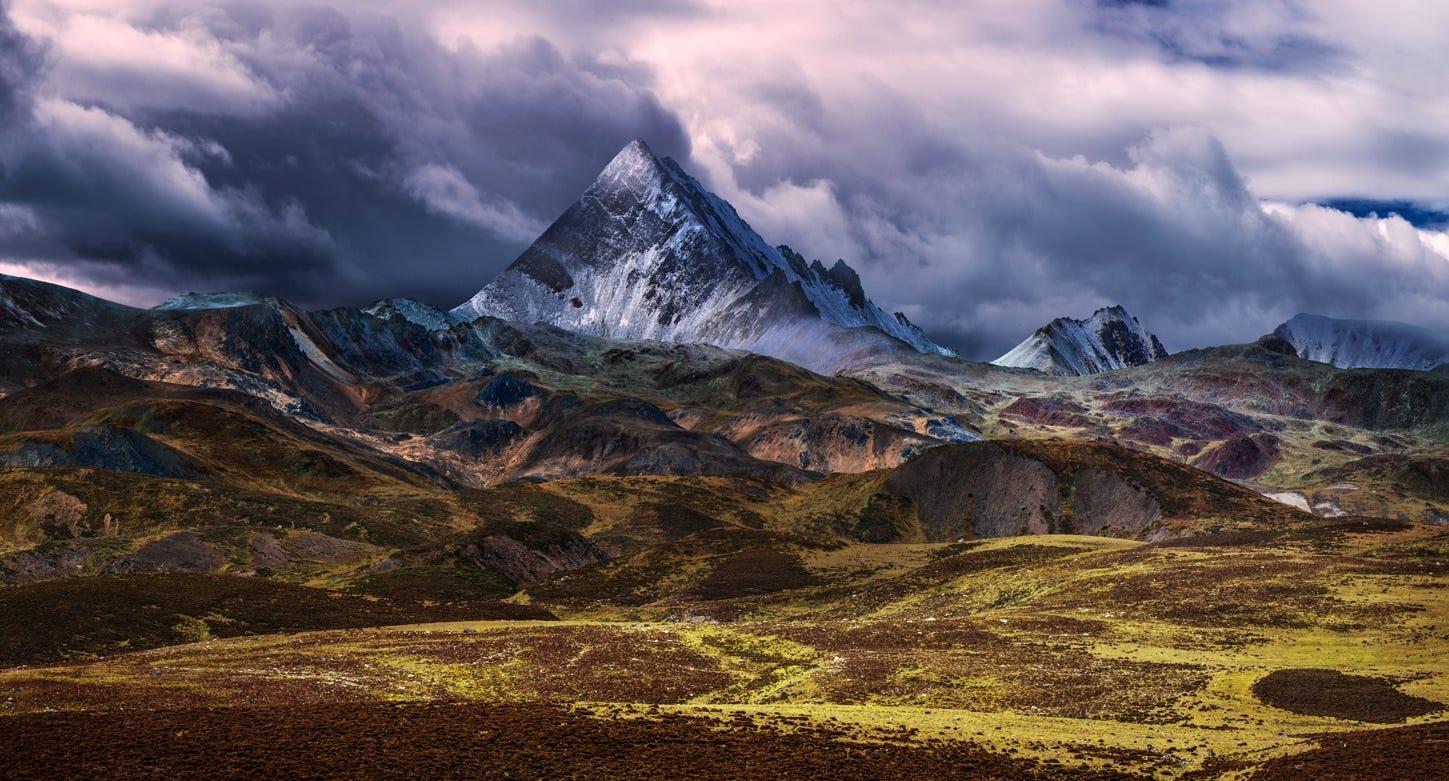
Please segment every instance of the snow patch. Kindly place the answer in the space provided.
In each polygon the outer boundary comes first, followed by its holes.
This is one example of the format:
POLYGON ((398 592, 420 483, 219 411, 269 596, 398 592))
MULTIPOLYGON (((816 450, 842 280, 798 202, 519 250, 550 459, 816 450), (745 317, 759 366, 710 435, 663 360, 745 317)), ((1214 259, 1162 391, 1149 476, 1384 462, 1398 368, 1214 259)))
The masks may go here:
POLYGON ((330 377, 341 382, 355 382, 356 378, 337 364, 328 356, 322 350, 308 335, 294 324, 288 323, 288 329, 293 341, 305 357, 330 377))
POLYGON ((425 303, 406 298, 391 298, 378 301, 362 309, 366 313, 382 319, 397 316, 432 331, 446 330, 459 321, 457 317, 425 303))
POLYGON ((1302 358, 1330 364, 1340 368, 1390 368, 1420 370, 1430 370, 1449 363, 1449 335, 1394 321, 1340 319, 1310 314, 1298 314, 1275 329, 1274 334, 1288 341, 1302 358))
POLYGON ((1275 501, 1291 506, 1306 512, 1312 512, 1307 498, 1301 493, 1292 491, 1287 492, 1265 493, 1264 496, 1275 501))
POLYGON ((203 294, 193 292, 176 296, 154 307, 157 310, 199 310, 231 308, 265 303, 266 298, 258 293, 247 291, 243 292, 218 292, 203 294))
POLYGON ((1047 374, 1080 376, 1147 364, 1167 356, 1162 344, 1120 305, 1098 309, 1089 319, 1058 318, 1036 332, 1011 350, 991 362, 999 366, 1036 369, 1047 374))

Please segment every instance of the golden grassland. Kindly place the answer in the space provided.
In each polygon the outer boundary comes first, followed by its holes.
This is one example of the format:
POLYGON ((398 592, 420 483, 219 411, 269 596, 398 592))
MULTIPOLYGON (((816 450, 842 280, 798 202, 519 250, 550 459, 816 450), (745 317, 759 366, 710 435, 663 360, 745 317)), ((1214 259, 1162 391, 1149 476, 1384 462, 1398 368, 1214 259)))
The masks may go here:
MULTIPOLYGON (((1275 669, 1327 669, 1380 679, 1404 694, 1449 703, 1449 594, 1444 587, 1445 531, 1415 525, 1361 533, 1351 530, 1237 547, 1172 547, 1077 536, 1019 537, 968 544, 857 545, 811 551, 800 560, 819 581, 811 586, 729 600, 612 609, 597 604, 556 621, 475 621, 220 639, 78 663, 14 669, 0 674, 9 712, 342 700, 554 702, 613 718, 679 712, 727 719, 743 714, 787 730, 800 719, 846 727, 860 740, 965 740, 1018 755, 1055 758, 1071 766, 1116 768, 1161 777, 1246 777, 1259 762, 1306 748, 1312 735, 1377 726, 1336 716, 1299 714, 1261 701, 1253 685, 1275 669)), ((1444 720, 1442 711, 1408 718, 1407 724, 1444 720)))

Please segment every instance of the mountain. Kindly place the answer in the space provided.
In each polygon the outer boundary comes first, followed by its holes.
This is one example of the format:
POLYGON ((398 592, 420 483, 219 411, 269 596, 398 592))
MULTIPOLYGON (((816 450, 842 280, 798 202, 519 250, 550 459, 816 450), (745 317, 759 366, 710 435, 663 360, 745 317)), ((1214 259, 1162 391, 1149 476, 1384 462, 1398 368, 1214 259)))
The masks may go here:
MULTIPOLYGON (((503 753, 518 757, 519 774, 568 774, 620 745, 658 745, 647 773, 630 753, 602 775, 663 779, 741 766, 751 778, 788 765, 806 776, 947 778, 970 766, 1003 778, 1150 778, 1251 769, 1267 750, 1298 751, 1301 735, 1390 734, 1363 723, 1432 715, 1445 698, 1430 686, 1400 692, 1394 682, 1438 675, 1437 637, 1411 618, 1449 610, 1443 588, 1449 373, 1337 367, 1299 358, 1284 339, 1190 351, 1101 375, 1054 376, 919 352, 875 327, 846 328, 822 319, 801 286, 775 271, 716 321, 778 338, 795 327, 805 348, 897 344, 829 377, 772 357, 717 346, 609 338, 483 316, 460 320, 405 298, 311 312, 270 297, 207 294, 165 309, 133 309, 47 283, 0 276, 0 669, 6 725, 24 751, 0 751, 0 778, 43 778, 54 767, 102 776, 120 752, 188 778, 247 730, 249 770, 277 755, 276 736, 305 734, 270 774, 359 775, 354 756, 386 771, 463 775, 503 753), (923 713, 949 715, 961 728, 855 774, 858 755, 860 724, 904 752, 923 713), (354 734, 361 700, 408 699, 365 716, 373 735, 403 736, 391 766, 337 738, 354 734), (764 759, 756 748, 774 721, 707 719, 723 705, 756 714, 789 706, 792 741, 764 759), (662 718, 565 721, 574 702, 669 708, 662 718), (1022 715, 1067 728, 1040 738, 992 737, 991 724, 1022 715), (1388 681, 1363 647, 1396 649, 1398 678, 1388 681), (463 698, 502 715, 484 736, 463 698), (1168 660, 1096 649, 1185 648, 1168 660), (671 731, 617 735, 596 726, 639 723, 671 731), (1336 705, 1300 693, 1355 684, 1336 705), (463 763, 438 766, 456 744, 482 746, 463 763), (1211 684, 1226 675, 1242 681, 1226 697, 1211 684), (542 736, 510 754, 512 734, 542 736), (530 724, 505 717, 548 707, 530 724), (1014 765, 1040 753, 1055 765, 1014 765), (1343 671, 1307 668, 1326 658, 1343 671)), ((1430 777, 1438 757, 1424 751, 1404 778, 1430 777)), ((1415 732, 1385 751, 1408 752, 1433 737, 1415 732)))
POLYGON ((829 368, 843 346, 890 349, 893 345, 933 354, 951 355, 900 313, 888 314, 866 296, 856 273, 841 260, 828 268, 785 247, 770 246, 722 199, 709 192, 670 159, 658 159, 643 141, 635 140, 618 153, 581 197, 517 261, 451 314, 465 320, 482 314, 519 322, 545 322, 573 331, 610 338, 712 343, 785 358, 817 370, 829 368), (883 343, 871 332, 891 338, 883 343))
POLYGON ((431 305, 408 298, 390 298, 378 301, 364 308, 363 312, 382 319, 396 317, 421 326, 431 331, 441 331, 446 330, 458 322, 458 318, 431 305))
POLYGON ((244 291, 246 292, 216 292, 204 294, 193 292, 173 297, 153 308, 160 310, 220 309, 252 305, 266 302, 266 297, 256 292, 244 291))
POLYGON ((1120 305, 1098 309, 1089 319, 1056 318, 1005 354, 991 362, 999 366, 1036 369, 1050 375, 1078 376, 1098 373, 1131 366, 1140 366, 1166 357, 1167 353, 1157 338, 1147 330, 1120 305))
MULTIPOLYGON (((822 376, 783 361, 712 346, 608 339, 541 324, 515 324, 482 315, 465 322, 426 304, 403 298, 384 299, 363 309, 302 310, 278 298, 246 294, 189 294, 153 310, 127 307, 56 285, 15 277, 0 277, 0 397, 8 399, 75 371, 101 371, 134 380, 239 392, 287 419, 339 435, 463 485, 598 474, 754 474, 788 482, 810 471, 864 470, 894 466, 925 447, 975 436, 951 416, 936 415, 905 405, 862 383, 822 376)), ((130 451, 147 448, 106 432, 104 459, 86 450, 99 434, 63 432, 5 440, 6 422, 0 419, 0 467, 126 463, 130 451)), ((88 404, 105 404, 107 393, 93 388, 82 393, 88 404)))
MULTIPOLYGON (((0 274, 0 330, 16 330, 45 329, 53 325, 75 324, 85 326, 95 326, 101 323, 109 323, 135 310, 130 307, 103 300, 80 291, 22 277, 0 274)), ((0 365, 10 355, 0 352, 0 365)))
POLYGON ((1333 365, 1342 368, 1389 368, 1429 370, 1449 363, 1449 336, 1404 323, 1390 321, 1343 319, 1300 313, 1277 327, 1273 333, 1291 343, 1300 357, 1333 365))

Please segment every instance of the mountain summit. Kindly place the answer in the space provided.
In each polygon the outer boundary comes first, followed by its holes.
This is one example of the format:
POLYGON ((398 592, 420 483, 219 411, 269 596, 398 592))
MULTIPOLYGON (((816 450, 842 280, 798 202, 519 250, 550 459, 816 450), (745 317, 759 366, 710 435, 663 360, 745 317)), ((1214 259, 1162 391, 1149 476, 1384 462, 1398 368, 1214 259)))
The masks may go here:
POLYGON ((1291 343, 1300 357, 1333 365, 1340 368, 1388 368, 1430 370, 1449 363, 1449 335, 1403 323, 1391 321, 1331 318, 1319 315, 1300 313, 1279 326, 1273 333, 1291 343))
POLYGON ((866 297, 856 273, 840 260, 830 269, 787 248, 768 245, 724 200, 706 190, 670 158, 658 159, 643 141, 635 140, 618 153, 581 197, 506 270, 451 314, 467 319, 482 315, 523 322, 543 321, 569 330, 612 338, 711 343, 783 357, 816 368, 845 341, 857 342, 863 334, 841 334, 838 329, 874 329, 916 351, 948 355, 951 351, 934 343, 902 314, 890 315, 866 297))
POLYGON ((1120 305, 1099 309, 1088 319, 1057 318, 1009 351, 991 363, 1001 366, 1036 369, 1051 375, 1088 375, 1126 367, 1143 365, 1166 357, 1167 353, 1157 338, 1147 330, 1120 305))

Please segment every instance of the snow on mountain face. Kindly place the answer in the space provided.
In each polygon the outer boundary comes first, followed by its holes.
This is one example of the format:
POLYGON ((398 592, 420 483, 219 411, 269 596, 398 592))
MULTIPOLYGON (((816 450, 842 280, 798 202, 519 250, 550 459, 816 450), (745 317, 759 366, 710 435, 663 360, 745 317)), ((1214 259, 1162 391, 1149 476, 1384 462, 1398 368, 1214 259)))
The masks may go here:
POLYGON ((153 308, 159 310, 190 310, 223 309, 265 303, 267 298, 256 292, 217 292, 204 294, 192 292, 173 297, 153 308))
MULTIPOLYGON (((5 323, 26 326, 45 327, 43 323, 38 319, 24 306, 6 291, 4 287, 0 285, 0 323, 5 323)), ((0 282, 11 278, 0 276, 0 282)))
POLYGON ((1390 321, 1339 319, 1309 314, 1299 314, 1277 327, 1273 333, 1291 343, 1300 357, 1344 368, 1389 368, 1429 370, 1449 363, 1449 334, 1439 333, 1408 324, 1390 321))
POLYGON ((900 314, 890 315, 866 298, 854 271, 841 261, 829 270, 817 261, 812 265, 787 247, 770 247, 727 202, 708 192, 672 160, 656 158, 642 140, 626 145, 578 200, 511 266, 451 314, 466 321, 482 314, 519 322, 546 322, 569 330, 614 338, 713 343, 785 357, 782 352, 800 353, 807 345, 782 343, 812 333, 815 339, 828 332, 795 321, 820 321, 846 328, 873 327, 919 351, 951 355, 900 314))
POLYGON ((385 320, 394 316, 399 317, 432 331, 445 331, 460 320, 452 315, 428 304, 407 298, 391 298, 378 301, 362 309, 366 313, 385 320))
POLYGON ((1131 366, 1140 366, 1166 357, 1167 353, 1157 338, 1146 329, 1120 305, 1099 309, 1087 320, 1059 318, 1039 329, 1030 337, 1005 354, 991 362, 1000 366, 1037 369, 1047 374, 1060 375, 1088 375, 1131 366))

